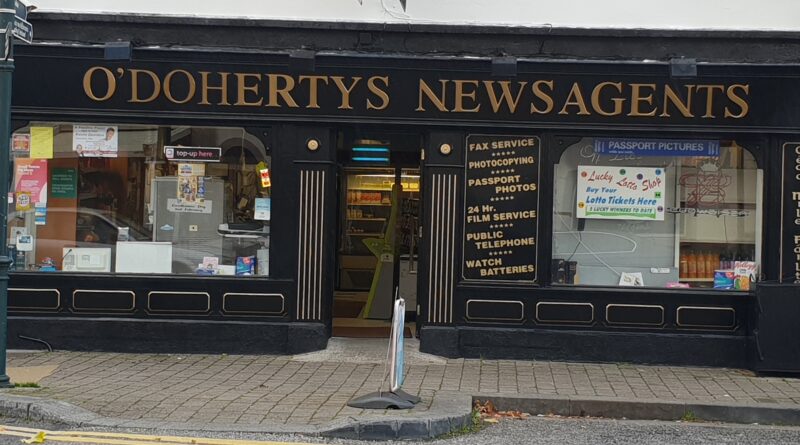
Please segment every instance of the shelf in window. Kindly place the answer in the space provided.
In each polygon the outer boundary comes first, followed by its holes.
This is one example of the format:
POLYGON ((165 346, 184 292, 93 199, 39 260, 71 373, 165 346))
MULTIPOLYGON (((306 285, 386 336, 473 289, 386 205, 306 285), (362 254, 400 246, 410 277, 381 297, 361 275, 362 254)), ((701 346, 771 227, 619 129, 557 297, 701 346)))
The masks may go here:
POLYGON ((747 241, 742 241, 732 240, 728 241, 720 240, 704 240, 684 239, 680 239, 680 243, 693 244, 706 244, 729 245, 755 245, 755 242, 747 241))
POLYGON ((686 206, 687 201, 680 201, 681 207, 683 207, 701 210, 755 210, 757 203, 754 201, 737 201, 723 202, 716 205, 705 207, 697 207, 697 204, 693 204, 690 206, 686 206))
POLYGON ((361 232, 347 232, 347 235, 356 236, 374 236, 379 237, 384 235, 381 233, 361 232))
POLYGON ((386 221, 386 218, 374 218, 361 217, 357 218, 347 218, 348 221, 386 221))
POLYGON ((712 278, 679 278, 679 282, 688 282, 686 283, 695 282, 712 282, 715 280, 712 278))
POLYGON ((348 202, 348 205, 361 206, 391 206, 391 204, 389 203, 384 203, 376 202, 378 203, 360 202, 348 202))

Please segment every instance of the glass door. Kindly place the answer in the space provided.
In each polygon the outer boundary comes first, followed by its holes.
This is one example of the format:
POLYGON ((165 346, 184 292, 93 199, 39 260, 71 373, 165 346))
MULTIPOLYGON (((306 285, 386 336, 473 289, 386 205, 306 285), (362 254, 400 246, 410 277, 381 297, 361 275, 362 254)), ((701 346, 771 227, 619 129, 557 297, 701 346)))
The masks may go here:
POLYGON ((419 213, 419 171, 394 168, 345 168, 343 176, 344 181, 342 219, 339 250, 339 268, 337 300, 339 316, 349 318, 389 319, 396 288, 407 301, 407 310, 416 311, 416 276, 418 264, 417 250, 419 213))
POLYGON ((420 178, 419 169, 402 169, 400 173, 400 183, 402 187, 400 197, 400 205, 397 229, 397 238, 398 266, 397 270, 399 295, 406 300, 406 320, 410 322, 416 320, 417 306, 417 282, 419 263, 419 227, 421 219, 421 212, 420 178))

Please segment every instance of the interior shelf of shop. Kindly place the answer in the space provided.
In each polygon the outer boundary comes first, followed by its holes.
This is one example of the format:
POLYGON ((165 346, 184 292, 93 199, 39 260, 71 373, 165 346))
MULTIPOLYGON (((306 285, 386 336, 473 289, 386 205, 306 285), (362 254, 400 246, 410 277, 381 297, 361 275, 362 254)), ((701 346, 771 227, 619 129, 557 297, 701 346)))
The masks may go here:
POLYGON ((352 221, 384 221, 387 219, 385 218, 366 218, 361 217, 357 218, 347 218, 347 220, 352 221))
POLYGON ((365 206, 391 206, 391 204, 389 203, 383 203, 377 202, 379 203, 359 202, 348 202, 347 206, 348 205, 365 206))
POLYGON ((712 278, 679 278, 679 282, 712 282, 715 280, 712 278))
POLYGON ((713 240, 709 240, 691 239, 681 238, 680 241, 681 244, 720 244, 724 245, 728 244, 747 245, 755 245, 755 242, 749 241, 741 241, 733 240, 727 241, 713 240))
POLYGON ((347 235, 360 236, 374 236, 379 237, 384 235, 381 233, 360 232, 359 232, 347 232, 347 235))

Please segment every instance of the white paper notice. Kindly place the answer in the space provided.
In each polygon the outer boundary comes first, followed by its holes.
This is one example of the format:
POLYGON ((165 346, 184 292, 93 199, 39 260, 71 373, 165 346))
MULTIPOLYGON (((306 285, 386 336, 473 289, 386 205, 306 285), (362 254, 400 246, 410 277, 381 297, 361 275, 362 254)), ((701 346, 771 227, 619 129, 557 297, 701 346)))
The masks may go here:
POLYGON ((254 220, 265 220, 269 221, 271 217, 271 198, 255 198, 254 220))
POLYGON ((212 206, 213 202, 209 200, 206 200, 202 203, 180 203, 177 198, 171 198, 167 200, 167 210, 171 212, 180 213, 197 213, 212 214, 212 206))

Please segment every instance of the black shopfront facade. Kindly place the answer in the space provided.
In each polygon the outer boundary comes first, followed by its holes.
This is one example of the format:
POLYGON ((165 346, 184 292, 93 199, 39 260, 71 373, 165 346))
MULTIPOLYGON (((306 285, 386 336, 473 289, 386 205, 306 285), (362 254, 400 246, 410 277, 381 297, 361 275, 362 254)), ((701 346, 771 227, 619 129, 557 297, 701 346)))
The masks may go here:
MULTIPOLYGON (((343 213, 352 215, 349 203, 369 198, 345 193, 343 169, 353 165, 355 147, 400 134, 389 147, 389 164, 418 169, 420 206, 413 234, 418 251, 415 317, 423 351, 445 356, 659 363, 744 367, 768 371, 800 370, 795 315, 800 314, 795 282, 797 234, 796 161, 800 155, 800 78, 795 64, 701 62, 684 71, 669 61, 648 62, 443 56, 383 51, 357 54, 347 51, 306 52, 134 47, 128 60, 109 59, 102 45, 36 45, 17 47, 12 120, 20 133, 42 125, 62 129, 100 123, 121 132, 154 134, 141 145, 162 151, 170 135, 175 146, 185 128, 234 128, 267 159, 270 171, 269 272, 253 276, 69 271, 60 263, 55 272, 19 270, 12 273, 9 296, 11 348, 34 346, 20 336, 41 339, 60 349, 181 352, 298 353, 324 348, 332 331, 334 296, 340 284, 343 213), (650 219, 588 217, 591 202, 630 205, 640 203, 648 174, 660 176, 645 187, 657 189, 651 205, 658 214, 650 219), (714 289, 713 271, 730 268, 734 260, 757 263, 759 282, 748 290, 714 289), (589 196, 591 181, 613 188, 605 198, 589 196), (640 150, 671 142, 649 155, 640 150), (621 151, 603 151, 603 144, 617 144, 621 151), (624 278, 643 281, 634 286, 623 285, 624 278), (603 169, 624 175, 612 180, 603 169)), ((45 32, 57 37, 64 23, 44 17, 45 32)), ((368 31, 307 30, 332 36, 368 31)), ((145 32, 123 24, 121 32, 145 32)), ((153 233, 166 226, 156 220, 153 233)))

